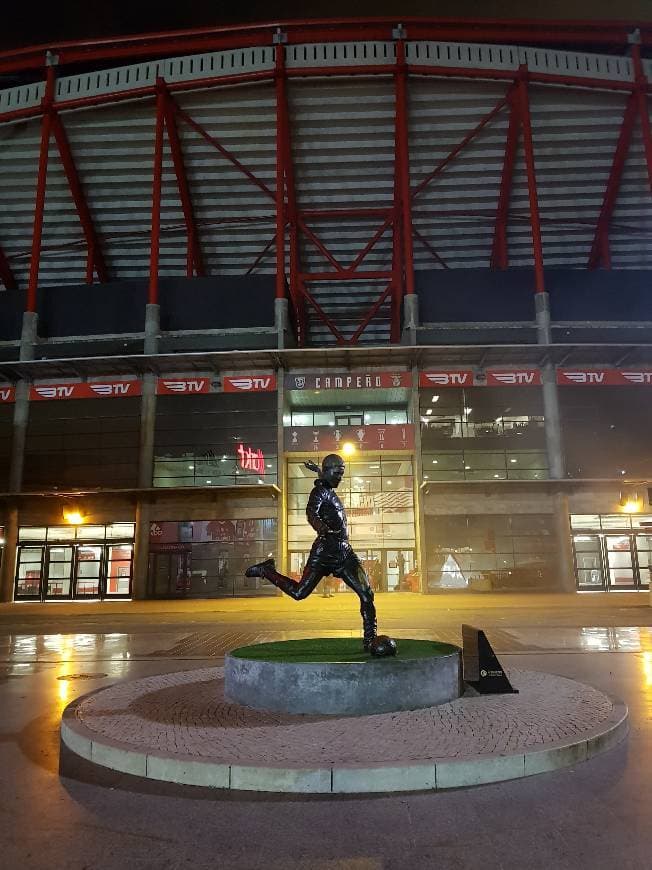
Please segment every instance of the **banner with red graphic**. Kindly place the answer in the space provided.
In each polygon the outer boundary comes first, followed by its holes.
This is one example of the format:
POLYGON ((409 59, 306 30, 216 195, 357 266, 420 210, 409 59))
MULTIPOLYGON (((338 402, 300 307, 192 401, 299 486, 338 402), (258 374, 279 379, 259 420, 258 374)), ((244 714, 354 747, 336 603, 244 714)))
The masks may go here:
POLYGON ((13 403, 15 400, 15 388, 10 385, 2 384, 4 385, 0 385, 0 404, 5 403, 13 403))
POLYGON ((420 387, 430 388, 461 387, 470 387, 474 385, 474 373, 472 369, 455 369, 451 370, 446 370, 426 371, 420 372, 419 381, 420 387))
POLYGON ((237 392, 261 392, 276 391, 277 386, 276 382, 276 378, 274 374, 258 374, 254 375, 223 376, 223 390, 230 393, 237 392))
POLYGON ((486 369, 486 386, 540 386, 542 382, 540 370, 535 368, 526 368, 522 369, 486 369))
POLYGON ((341 452, 345 443, 351 444, 359 451, 405 450, 414 449, 414 426, 410 424, 389 424, 385 425, 377 425, 330 427, 286 427, 284 431, 285 452, 341 452))
POLYGON ((566 367, 557 370, 557 384, 567 386, 608 386, 635 385, 652 386, 652 369, 636 368, 625 368, 613 369, 576 367, 572 368, 566 367))
POLYGON ((92 382, 71 382, 35 384, 30 388, 30 401, 73 399, 132 397, 140 396, 142 391, 140 380, 125 380, 107 379, 102 381, 92 382))
POLYGON ((211 380, 209 376, 196 376, 190 377, 180 376, 174 377, 159 377, 157 383, 157 394, 162 395, 184 395, 205 394, 211 392, 211 380))

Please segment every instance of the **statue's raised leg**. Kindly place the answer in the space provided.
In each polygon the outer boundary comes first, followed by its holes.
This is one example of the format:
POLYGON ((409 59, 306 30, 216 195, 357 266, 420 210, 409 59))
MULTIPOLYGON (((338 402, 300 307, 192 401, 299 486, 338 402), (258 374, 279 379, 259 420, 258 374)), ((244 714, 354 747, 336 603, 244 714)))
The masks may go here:
POLYGON ((261 577, 266 579, 286 594, 296 600, 306 599, 325 575, 309 563, 305 566, 301 581, 296 581, 279 573, 276 569, 274 559, 269 559, 252 566, 245 571, 245 577, 261 577))

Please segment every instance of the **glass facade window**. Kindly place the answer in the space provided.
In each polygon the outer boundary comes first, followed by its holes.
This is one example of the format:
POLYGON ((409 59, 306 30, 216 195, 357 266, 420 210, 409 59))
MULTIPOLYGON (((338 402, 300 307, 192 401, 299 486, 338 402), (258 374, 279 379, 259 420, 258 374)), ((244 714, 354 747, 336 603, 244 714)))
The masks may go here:
POLYGON ((277 522, 275 517, 244 519, 235 516, 203 521, 152 522, 150 533, 148 581, 148 596, 161 598, 180 597, 209 598, 215 597, 275 594, 275 587, 260 578, 245 578, 245 568, 276 553, 277 522))
POLYGON ((277 480, 277 417, 276 394, 259 393, 250 395, 234 394, 214 394, 181 398, 165 396, 158 397, 155 441, 153 486, 158 487, 184 487, 276 484, 277 480))
POLYGON ((134 523, 116 523, 104 526, 20 527, 18 536, 19 540, 15 586, 16 600, 77 599, 103 599, 113 597, 130 598, 132 586, 134 523))
POLYGON ((650 553, 652 549, 652 515, 622 513, 618 514, 571 515, 571 525, 577 584, 579 589, 609 591, 647 589, 650 583, 650 553))
POLYGON ((518 451, 506 450, 481 451, 468 449, 469 450, 455 450, 423 451, 423 480, 489 480, 493 479, 524 480, 546 479, 548 475, 547 458, 545 451, 541 450, 518 451))
POLYGON ((332 409, 308 410, 305 409, 294 410, 284 416, 284 426, 337 426, 341 427, 350 426, 375 425, 397 425, 409 423, 407 408, 386 409, 382 408, 373 408, 343 409, 332 409))
POLYGON ((553 517, 548 515, 486 515, 451 516, 446 517, 429 515, 425 516, 426 538, 427 592, 449 589, 505 590, 516 589, 547 589, 552 585, 554 573, 554 550, 553 517))
MULTIPOLYGON (((348 462, 345 476, 337 491, 347 511, 350 539, 365 567, 375 588, 381 591, 418 591, 419 585, 415 562, 415 527, 413 466, 411 457, 394 458, 384 455, 367 455, 348 462)), ((290 570, 294 577, 299 577, 315 537, 315 532, 306 520, 306 506, 316 475, 304 467, 302 460, 288 460, 288 548, 290 555, 290 570)), ((335 581, 335 587, 342 592, 346 587, 335 581)))

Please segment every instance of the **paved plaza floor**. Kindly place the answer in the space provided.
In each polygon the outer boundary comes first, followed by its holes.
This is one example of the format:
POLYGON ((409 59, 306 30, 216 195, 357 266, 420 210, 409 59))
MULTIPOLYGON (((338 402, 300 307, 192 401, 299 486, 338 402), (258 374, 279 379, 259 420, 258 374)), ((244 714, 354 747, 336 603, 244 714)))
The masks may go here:
POLYGON ((360 634, 355 601, 345 594, 329 600, 315 596, 300 605, 279 598, 111 605, 10 605, 0 607, 0 866, 8 868, 66 870, 213 868, 228 870, 389 870, 395 868, 547 868, 635 869, 652 867, 652 832, 649 822, 652 788, 652 614, 647 595, 561 596, 377 596, 382 629, 396 635, 455 640, 464 621, 486 629, 507 667, 553 673, 579 680, 624 700, 630 708, 630 739, 608 753, 567 769, 514 781, 443 792, 366 796, 273 796, 174 786, 98 770, 80 761, 59 777, 59 722, 62 709, 76 696, 120 680, 222 665, 225 649, 249 641, 316 635, 360 634))

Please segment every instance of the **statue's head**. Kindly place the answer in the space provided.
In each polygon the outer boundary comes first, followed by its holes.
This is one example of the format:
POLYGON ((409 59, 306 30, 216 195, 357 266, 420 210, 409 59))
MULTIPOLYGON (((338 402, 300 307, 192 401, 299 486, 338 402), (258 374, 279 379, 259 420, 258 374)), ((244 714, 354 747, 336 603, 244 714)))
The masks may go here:
POLYGON ((345 469, 345 464, 343 458, 336 454, 329 454, 324 459, 322 463, 321 478, 335 488, 339 485, 343 477, 345 469))

